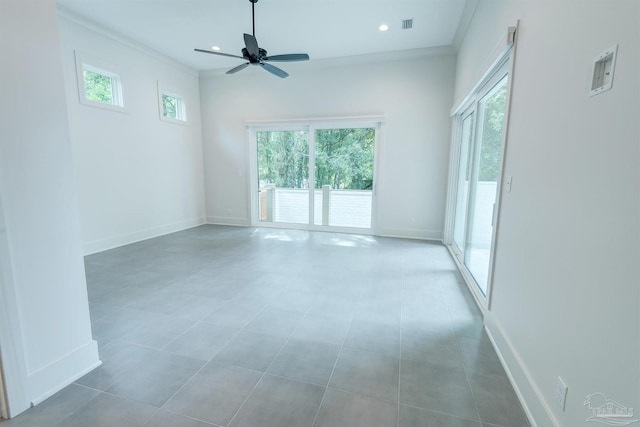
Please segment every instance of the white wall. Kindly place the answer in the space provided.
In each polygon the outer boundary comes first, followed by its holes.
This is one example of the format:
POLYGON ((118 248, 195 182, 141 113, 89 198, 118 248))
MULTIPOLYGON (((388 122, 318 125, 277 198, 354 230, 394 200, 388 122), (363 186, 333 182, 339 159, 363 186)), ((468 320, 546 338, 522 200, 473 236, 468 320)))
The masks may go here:
POLYGON ((486 322, 538 426, 556 425, 570 427, 594 424, 585 420, 591 413, 583 404, 588 393, 600 392, 637 412, 640 407, 639 258, 640 219, 639 154, 639 3, 635 0, 605 1, 481 1, 459 53, 455 98, 461 99, 473 84, 483 62, 509 26, 520 20, 504 176, 513 175, 512 193, 503 193, 498 233, 493 297, 486 322), (587 95, 593 57, 617 43, 619 47, 613 90, 592 98, 587 95), (554 406, 554 393, 558 375, 564 379, 569 388, 565 412, 554 406))
POLYGON ((383 55, 375 62, 346 65, 328 65, 321 62, 284 65, 291 75, 288 79, 279 79, 259 69, 249 69, 232 76, 202 75, 201 87, 208 221, 214 223, 250 225, 250 210, 248 190, 248 137, 244 124, 245 120, 263 120, 366 115, 381 113, 386 114, 378 177, 378 234, 420 238, 442 238, 450 128, 448 113, 453 97, 454 56, 449 55, 429 56, 424 51, 385 60, 383 55))
POLYGON ((0 250, 2 314, 0 336, 11 414, 15 415, 73 381, 99 364, 97 346, 91 335, 74 176, 55 5, 53 0, 28 1, 7 0, 0 3, 0 50, 3 58, 0 77, 4 102, 0 108, 0 189, 5 221, 0 214, 0 250))
POLYGON ((62 11, 60 19, 62 53, 74 159, 74 168, 78 184, 80 212, 85 253, 91 253, 205 223, 203 166, 198 75, 196 71, 171 61, 122 39, 89 29, 62 11), (74 54, 77 50, 88 61, 92 58, 105 62, 122 75, 126 114, 79 104, 79 99, 74 54), (186 96, 188 126, 158 120, 157 81, 181 91, 186 96))

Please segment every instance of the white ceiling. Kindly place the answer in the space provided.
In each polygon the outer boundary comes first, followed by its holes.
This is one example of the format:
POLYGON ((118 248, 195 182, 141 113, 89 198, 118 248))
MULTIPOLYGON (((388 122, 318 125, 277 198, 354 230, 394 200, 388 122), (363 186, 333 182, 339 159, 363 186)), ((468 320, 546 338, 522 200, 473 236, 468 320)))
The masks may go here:
MULTIPOLYGON (((266 49, 270 55, 290 53, 308 53, 312 60, 423 48, 450 46, 463 34, 477 0, 260 0, 255 4, 256 24, 256 37, 261 48, 266 49), (401 30, 401 19, 414 19, 412 30, 401 30), (381 33, 378 28, 384 22, 391 28, 381 33)), ((242 60, 193 52, 194 48, 210 49, 212 45, 220 46, 223 52, 238 55, 244 45, 242 33, 252 33, 250 0, 57 0, 58 6, 63 11, 139 43, 191 67, 200 70, 232 67, 240 64, 242 60)))

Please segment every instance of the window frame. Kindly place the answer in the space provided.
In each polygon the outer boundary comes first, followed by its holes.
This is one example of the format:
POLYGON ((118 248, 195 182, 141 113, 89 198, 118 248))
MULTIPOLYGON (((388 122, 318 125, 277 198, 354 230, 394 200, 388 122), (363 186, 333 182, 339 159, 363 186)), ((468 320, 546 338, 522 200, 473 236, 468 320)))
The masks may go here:
MULTIPOLYGON (((248 186, 251 225, 256 227, 296 229, 318 231, 331 231, 345 233, 353 233, 367 235, 376 235, 378 228, 378 200, 380 196, 377 183, 379 179, 380 171, 379 160, 383 142, 384 125, 386 120, 384 115, 318 118, 283 120, 249 121, 245 122, 249 149, 248 170, 249 181, 248 186), (303 130, 308 132, 310 149, 309 171, 315 170, 315 131, 319 129, 341 129, 344 128, 375 128, 374 168, 373 174, 371 225, 369 229, 335 226, 316 225, 311 218, 315 208, 314 197, 309 197, 309 221, 305 224, 261 222, 259 218, 259 208, 257 200, 254 196, 259 192, 258 186, 257 161, 257 144, 256 133, 262 131, 284 131, 303 130)), ((309 192, 315 188, 315 174, 309 174, 309 192)))
MULTIPOLYGON (((450 157, 445 231, 443 242, 447 246, 478 306, 484 312, 491 309, 491 299, 495 257, 495 247, 499 230, 500 209, 502 197, 502 190, 504 179, 504 168, 508 138, 509 118, 514 67, 514 51, 510 45, 488 69, 461 104, 451 112, 452 124, 452 140, 450 157), (486 293, 482 293, 476 281, 463 260, 464 254, 455 245, 453 236, 456 211, 456 197, 458 189, 457 177, 459 172, 460 150, 462 142, 462 127, 463 118, 473 111, 476 116, 474 126, 472 146, 476 143, 480 124, 478 115, 479 103, 505 76, 508 78, 502 144, 495 203, 493 213, 493 223, 486 293)), ((467 232, 465 223, 465 237, 467 232)))
POLYGON ((158 81, 157 84, 157 92, 158 108, 159 120, 167 122, 187 126, 189 125, 188 103, 187 98, 182 90, 176 88, 158 81), (163 96, 171 97, 177 100, 176 109, 176 118, 170 117, 164 115, 164 109, 163 96))
POLYGON ((75 51, 76 69, 76 73, 79 96, 79 102, 84 105, 123 113, 128 113, 124 97, 123 78, 121 73, 112 65, 103 61, 98 58, 80 53, 75 51), (105 76, 111 80, 112 94, 112 103, 101 102, 92 100, 87 97, 84 76, 85 70, 105 76))

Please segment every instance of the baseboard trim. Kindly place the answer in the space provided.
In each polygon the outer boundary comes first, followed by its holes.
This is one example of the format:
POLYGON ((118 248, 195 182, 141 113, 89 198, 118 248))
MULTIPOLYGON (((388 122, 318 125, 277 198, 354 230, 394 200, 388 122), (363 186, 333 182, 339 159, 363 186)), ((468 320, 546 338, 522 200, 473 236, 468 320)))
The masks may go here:
POLYGON ((207 216, 206 220, 208 224, 216 225, 237 226, 242 226, 246 227, 251 226, 251 222, 248 218, 234 217, 225 217, 211 216, 207 216))
POLYGON ((429 240, 442 241, 443 237, 442 231, 438 231, 419 229, 403 228, 391 229, 381 228, 377 230, 376 235, 383 237, 403 238, 425 240, 429 240))
POLYGON ((529 371, 510 341, 500 324, 491 311, 487 311, 484 317, 485 329, 502 365, 527 416, 532 427, 545 426, 561 427, 532 377, 529 371))
POLYGON ((31 397, 31 404, 34 406, 40 403, 102 364, 99 359, 97 342, 92 339, 89 343, 66 355, 34 373, 28 375, 29 388, 31 397))
POLYGON ((84 255, 88 255, 141 241, 160 236, 206 224, 207 222, 205 217, 199 217, 197 218, 145 229, 130 233, 123 234, 89 242, 85 242, 84 247, 84 255))

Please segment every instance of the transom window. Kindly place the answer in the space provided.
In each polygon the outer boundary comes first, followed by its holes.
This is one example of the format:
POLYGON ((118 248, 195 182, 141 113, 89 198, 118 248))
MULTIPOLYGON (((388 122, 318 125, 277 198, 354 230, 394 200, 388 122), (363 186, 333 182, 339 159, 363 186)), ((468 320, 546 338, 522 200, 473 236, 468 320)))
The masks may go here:
POLYGON ((162 109, 162 115, 164 118, 168 118, 182 121, 186 121, 186 115, 184 99, 177 95, 173 94, 161 93, 162 109))
POLYGON ((102 70, 87 64, 83 64, 83 76, 85 96, 87 100, 97 102, 114 105, 123 106, 121 90, 121 80, 119 76, 106 70, 102 70))
POLYGON ((178 89, 165 86, 163 83, 158 82, 158 98, 159 116, 161 120, 181 124, 186 124, 187 120, 187 111, 185 97, 178 89))
POLYGON ((80 56, 76 52, 76 62, 79 93, 79 100, 82 104, 111 110, 124 112, 125 108, 121 75, 113 70, 111 66, 104 64, 98 58, 80 56))

